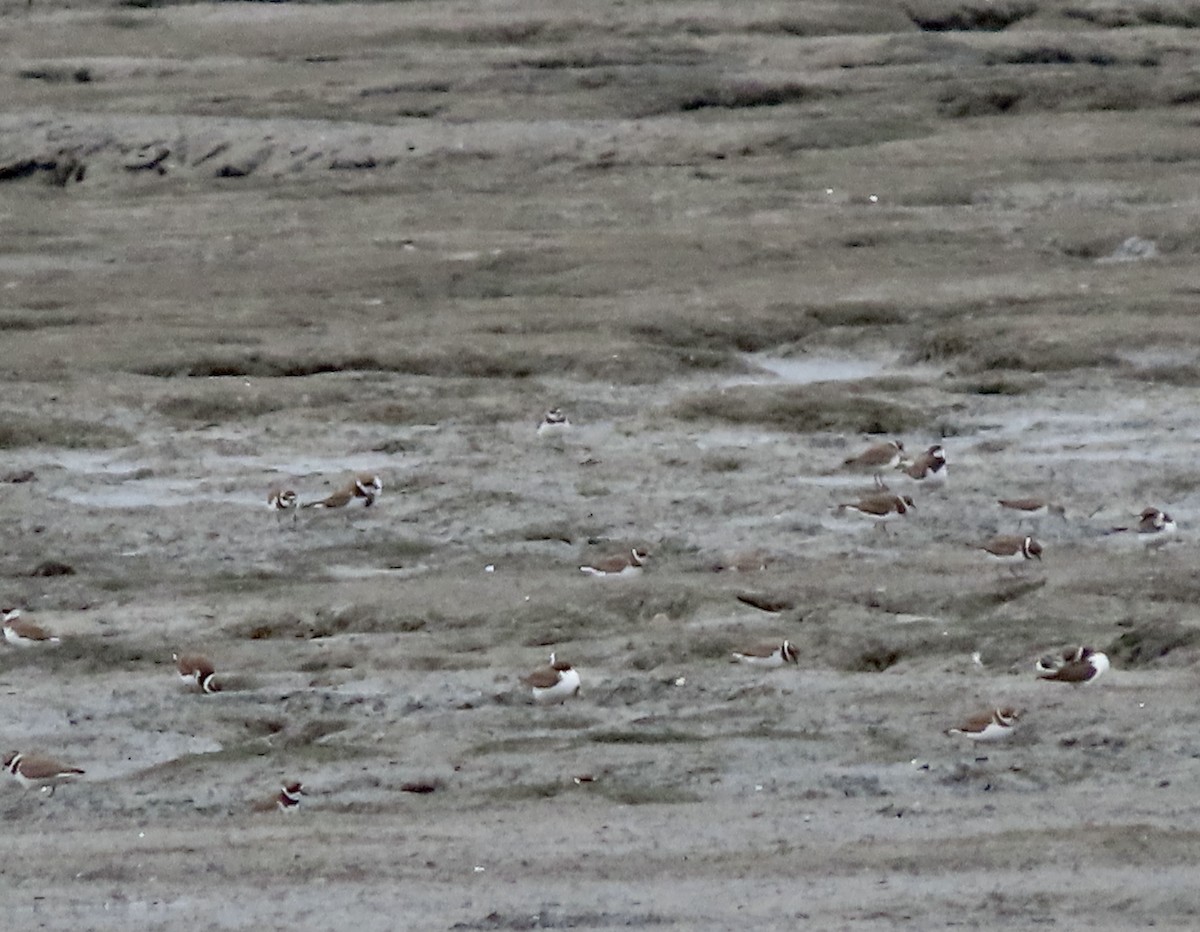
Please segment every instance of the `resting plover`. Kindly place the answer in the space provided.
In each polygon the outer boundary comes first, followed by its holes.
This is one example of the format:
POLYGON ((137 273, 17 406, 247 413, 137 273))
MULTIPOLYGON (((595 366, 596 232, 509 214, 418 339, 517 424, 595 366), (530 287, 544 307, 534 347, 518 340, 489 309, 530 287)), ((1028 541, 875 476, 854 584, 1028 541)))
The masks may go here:
POLYGON ((268 507, 280 517, 290 514, 294 519, 297 513, 298 499, 294 490, 272 487, 268 494, 268 507))
POLYGON ((25 648, 29 647, 57 645, 61 642, 60 638, 52 635, 40 626, 25 620, 21 616, 21 611, 15 608, 3 609, 3 628, 5 640, 16 646, 25 648))
POLYGON ((1109 533, 1134 532, 1138 541, 1143 544, 1155 544, 1163 542, 1177 530, 1176 523, 1170 514, 1157 508, 1148 507, 1141 512, 1137 525, 1130 527, 1113 527, 1109 533))
POLYGON ((58 784, 69 782, 86 773, 81 769, 69 766, 46 756, 11 751, 3 760, 3 767, 26 788, 36 786, 43 790, 49 788, 52 797, 58 784))
POLYGON ((561 438, 570 431, 571 427, 569 420, 559 407, 554 407, 547 411, 537 429, 538 438, 550 439, 561 438))
POLYGON ((1013 511, 1018 512, 1020 516, 1019 522, 1029 518, 1038 518, 1050 514, 1065 518, 1065 508, 1060 504, 1053 503, 1043 498, 1029 497, 1027 498, 1005 499, 998 500, 998 505, 1002 508, 1013 511))
POLYGON ((370 507, 382 492, 382 482, 379 476, 371 473, 362 473, 357 475, 345 486, 333 492, 321 500, 305 503, 299 507, 306 509, 341 509, 357 498, 364 499, 364 507, 370 507))
POLYGON ((379 475, 372 473, 359 473, 353 478, 354 496, 365 499, 364 507, 369 507, 381 496, 383 489, 383 484, 379 475))
POLYGON ((849 511, 875 521, 877 528, 884 527, 885 522, 904 516, 915 510, 915 504, 911 496, 906 495, 902 496, 888 493, 875 493, 861 497, 857 502, 837 504, 837 514, 849 511))
POLYGON ((581 690, 580 676, 570 663, 557 660, 556 655, 552 652, 549 665, 538 669, 519 680, 524 685, 530 687, 533 700, 540 704, 563 703, 566 699, 578 696, 581 690))
POLYGON ((987 558, 995 562, 1008 564, 1011 571, 1015 572, 1018 567, 1023 566, 1031 559, 1042 560, 1043 546, 1032 537, 1015 535, 1000 535, 980 544, 972 546, 984 552, 987 558))
POLYGON ((713 572, 755 573, 764 571, 774 562, 774 558, 769 551, 763 548, 756 548, 751 550, 731 552, 723 559, 712 565, 713 572))
POLYGON ((590 576, 603 577, 632 577, 640 575, 649 556, 648 551, 640 548, 633 548, 628 555, 620 555, 606 558, 579 567, 580 571, 590 576))
POLYGON ((943 447, 939 443, 930 447, 908 466, 897 466, 913 482, 918 482, 927 487, 934 487, 944 485, 948 477, 947 461, 943 447))
POLYGON ((181 679, 185 684, 196 687, 205 694, 211 694, 221 691, 221 685, 216 679, 215 668, 211 661, 205 656, 198 654, 186 654, 182 655, 174 654, 173 658, 176 664, 178 673, 181 679))
POLYGON ((1067 648, 1060 654, 1043 657, 1036 662, 1035 671, 1040 679, 1071 683, 1077 685, 1094 681, 1110 668, 1109 658, 1103 653, 1086 646, 1075 648, 1067 648))
POLYGON ((1009 707, 1001 707, 968 718, 959 725, 945 730, 947 736, 963 736, 974 741, 989 742, 1005 739, 1013 733, 1015 724, 1022 714, 1019 710, 1009 707))
POLYGON ((798 653, 789 640, 784 639, 781 643, 777 642, 764 643, 743 648, 732 652, 732 657, 734 661, 760 667, 777 668, 789 663, 798 664, 798 653))
POLYGON ((298 780, 283 785, 279 794, 269 799, 260 801, 253 804, 252 809, 259 812, 276 810, 288 812, 295 812, 300 806, 302 797, 307 794, 302 785, 298 780))

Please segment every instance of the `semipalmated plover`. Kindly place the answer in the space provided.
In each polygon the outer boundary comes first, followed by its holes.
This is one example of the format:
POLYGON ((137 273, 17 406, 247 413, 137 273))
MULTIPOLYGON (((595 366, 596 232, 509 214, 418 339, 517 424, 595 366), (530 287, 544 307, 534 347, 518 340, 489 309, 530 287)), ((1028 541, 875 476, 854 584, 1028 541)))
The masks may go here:
POLYGON ((81 769, 69 766, 46 756, 11 751, 3 760, 3 767, 26 788, 36 786, 43 790, 49 788, 52 797, 58 784, 69 782, 85 772, 81 769))
POLYGON ((751 665, 772 668, 781 667, 788 663, 798 664, 798 653, 789 640, 785 639, 781 642, 774 642, 764 643, 743 648, 732 652, 732 657, 734 661, 751 665))
POLYGON ((847 458, 843 461, 843 465, 848 467, 878 471, 894 468, 899 465, 904 456, 904 449, 903 444, 897 441, 889 441, 874 445, 858 455, 847 458))
POLYGON ((947 461, 943 446, 936 443, 915 459, 909 466, 897 466, 911 481, 920 483, 926 487, 935 487, 944 485, 948 477, 947 461))
POLYGON ((762 548, 757 548, 750 550, 733 552, 728 554, 724 559, 712 565, 713 572, 726 572, 751 573, 765 571, 774 560, 770 552, 762 548))
POLYGON ((263 800, 252 805, 252 809, 259 812, 276 810, 288 812, 296 811, 300 806, 302 796, 307 795, 302 785, 298 780, 283 785, 279 794, 267 800, 263 800))
POLYGON ((182 655, 174 654, 173 658, 176 664, 178 673, 181 679, 185 684, 196 687, 207 695, 221 691, 221 685, 215 678, 215 668, 211 661, 205 656, 198 654, 186 654, 182 655))
POLYGON ((995 562, 1007 564, 1014 573, 1018 567, 1025 565, 1031 559, 1042 560, 1043 546, 1032 537, 1015 535, 999 535, 974 547, 985 553, 986 557, 995 562))
POLYGON ((1085 646, 1074 648, 1068 648, 1060 654, 1043 657, 1036 662, 1035 669, 1039 679, 1071 683, 1077 685, 1094 681, 1111 667, 1106 654, 1085 646))
POLYGON ((1001 707, 968 718, 958 726, 945 730, 947 736, 963 736, 974 741, 989 742, 1005 739, 1013 733, 1015 724, 1022 714, 1019 710, 1009 707, 1001 707))
POLYGON ((22 648, 56 645, 62 642, 60 638, 52 635, 42 627, 23 619, 19 608, 3 609, 3 628, 5 640, 9 643, 22 648))
POLYGON ((365 500, 364 507, 370 507, 381 495, 383 488, 383 484, 379 475, 374 473, 358 473, 353 480, 354 496, 365 500))
POLYGON ((524 685, 530 687, 533 700, 540 704, 562 703, 568 698, 579 696, 581 689, 580 676, 570 663, 557 660, 556 655, 552 652, 549 665, 538 669, 519 680, 524 685))
POLYGON ((1065 518, 1065 509, 1062 505, 1051 502, 1044 498, 1032 497, 1025 498, 1005 499, 998 500, 998 505, 1002 508, 1016 512, 1021 516, 1021 520, 1053 514, 1061 518, 1065 518))
POLYGON ((339 509, 344 507, 352 501, 357 495, 357 488, 355 484, 351 484, 332 493, 324 499, 317 501, 305 503, 299 507, 306 509, 339 509))
POLYGON ((306 509, 341 509, 357 498, 364 499, 364 507, 370 507, 382 493, 382 482, 379 476, 373 473, 360 473, 350 480, 347 485, 333 492, 322 500, 305 503, 299 507, 306 509))
POLYGON ((640 575, 649 556, 648 551, 640 548, 633 548, 628 555, 619 555, 602 559, 579 567, 580 571, 590 576, 603 577, 631 577, 640 575))
POLYGON ((560 438, 571 430, 571 425, 567 417, 560 408, 556 407, 548 410, 537 428, 537 436, 546 439, 560 438))
POLYGON ((883 527, 886 522, 896 518, 906 516, 915 510, 915 504, 911 496, 906 495, 902 496, 888 493, 875 493, 861 497, 857 502, 837 504, 837 513, 848 511, 876 521, 876 527, 883 527))
POLYGON ((268 494, 268 507, 280 517, 290 514, 294 519, 297 513, 298 499, 294 490, 272 487, 268 494))
POLYGON ((1170 514, 1157 508, 1148 507, 1140 513, 1138 523, 1131 527, 1115 527, 1108 533, 1132 532, 1136 535, 1136 539, 1143 544, 1157 544, 1163 542, 1178 529, 1176 523, 1170 514))

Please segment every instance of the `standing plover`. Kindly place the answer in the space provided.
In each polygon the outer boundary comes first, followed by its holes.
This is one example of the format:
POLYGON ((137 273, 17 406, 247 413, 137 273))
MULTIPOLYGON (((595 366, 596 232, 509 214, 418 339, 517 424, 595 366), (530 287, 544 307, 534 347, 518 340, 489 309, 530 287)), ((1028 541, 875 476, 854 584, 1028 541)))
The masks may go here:
POLYGON ((3 629, 5 640, 16 646, 26 648, 31 647, 56 645, 62 642, 60 638, 52 635, 43 628, 22 618, 20 610, 15 608, 3 609, 3 629))
POLYGON ((531 694, 535 702, 542 704, 563 703, 566 699, 578 696, 581 690, 580 676, 570 663, 557 660, 556 655, 552 652, 549 664, 521 678, 520 682, 531 689, 531 694))
POLYGON ((755 666, 774 668, 781 667, 788 663, 798 664, 798 653, 789 640, 785 639, 781 642, 776 641, 749 646, 732 652, 732 657, 734 661, 755 666))
POLYGON ((632 577, 640 575, 649 556, 648 551, 640 548, 633 548, 628 555, 619 555, 601 559, 591 564, 586 564, 579 567, 580 571, 590 576, 603 577, 632 577))
POLYGON ((1042 560, 1043 546, 1032 537, 1015 535, 1000 535, 973 546, 984 553, 987 558, 995 562, 1008 564, 1011 571, 1015 573, 1017 568, 1023 566, 1031 559, 1042 560))
POLYGON ((221 685, 216 679, 215 668, 211 661, 204 655, 194 654, 173 655, 179 676, 185 684, 196 687, 205 694, 211 694, 221 691, 221 685))
POLYGON ((1019 710, 1009 707, 1000 707, 987 712, 971 716, 957 726, 945 730, 947 736, 963 736, 974 741, 989 742, 1005 739, 1013 733, 1015 724, 1022 714, 1019 710))
POLYGON ((877 528, 884 527, 885 522, 908 515, 915 510, 915 504, 911 496, 902 496, 889 493, 875 493, 861 497, 857 502, 837 504, 837 514, 849 511, 875 521, 877 528))
POLYGON ((1041 658, 1035 663, 1035 671, 1040 679, 1071 683, 1075 685, 1091 682, 1098 678, 1110 668, 1110 661, 1106 654, 1085 646, 1074 648, 1067 648, 1058 655, 1052 655, 1041 658))
POLYGON ((570 421, 560 408, 554 407, 547 411, 537 429, 537 435, 542 438, 547 439, 561 438, 570 431, 571 427, 570 421))
POLYGON ((894 469, 904 461, 905 455, 903 444, 897 441, 888 441, 870 447, 858 455, 846 458, 843 462, 843 466, 858 471, 873 472, 879 482, 883 471, 894 469))
POLYGON ((11 752, 3 759, 3 767, 26 788, 36 786, 43 790, 49 788, 52 797, 58 784, 69 782, 86 772, 81 769, 69 766, 45 756, 20 752, 11 752))

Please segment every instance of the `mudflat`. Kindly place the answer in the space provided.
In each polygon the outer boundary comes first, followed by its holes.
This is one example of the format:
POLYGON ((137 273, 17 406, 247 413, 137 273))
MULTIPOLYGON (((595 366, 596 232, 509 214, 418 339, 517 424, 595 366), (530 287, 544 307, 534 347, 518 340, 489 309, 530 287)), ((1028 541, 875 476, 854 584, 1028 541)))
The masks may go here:
POLYGON ((1200 428, 1196 193, 1200 188, 1200 6, 1179 2, 592 2, 219 4, 33 2, 0 10, 0 528, 0 602, 61 639, 57 646, 0 644, 1 750, 46 754, 87 773, 49 795, 4 776, 0 906, 11 929, 587 929, 1194 928, 1200 905, 1200 705, 1195 439, 1200 428), (946 450, 944 484, 842 464, 884 440, 946 450), (1035 662, 1079 645, 1105 652, 1112 669, 1083 686, 1038 680, 1035 662), (521 679, 553 654, 579 671, 582 691, 561 705, 536 705, 521 679), (268 510, 273 486, 316 503, 362 472, 381 478, 383 494, 336 509, 268 510), (945 730, 1000 705, 1022 712, 1010 736, 980 745, 945 730), (883 525, 843 508, 881 485, 916 505, 883 525), (1035 537, 1042 559, 995 565, 979 546, 998 534, 1035 537), (179 681, 172 655, 198 652, 212 660, 221 690, 208 695, 179 681), (641 575, 594 579, 578 567, 639 548, 651 554, 641 575), (774 669, 732 662, 732 651, 788 639, 799 661, 774 669), (1178 529, 1162 538, 1131 531, 1146 506, 1170 512, 1178 529), (1039 497, 1064 511, 1024 516, 997 501, 1039 497), (295 812, 268 803, 291 780, 307 790, 295 812), (568 415, 570 430, 538 436, 550 407, 568 415))

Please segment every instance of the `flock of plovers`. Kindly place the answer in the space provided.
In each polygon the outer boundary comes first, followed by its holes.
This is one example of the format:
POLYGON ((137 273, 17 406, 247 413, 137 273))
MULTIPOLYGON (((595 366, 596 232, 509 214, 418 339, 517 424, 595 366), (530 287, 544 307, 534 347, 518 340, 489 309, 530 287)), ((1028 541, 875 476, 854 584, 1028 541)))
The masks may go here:
MULTIPOLYGON (((275 487, 268 492, 267 506, 277 514, 294 516, 299 509, 339 509, 359 499, 368 508, 382 495, 383 482, 375 473, 357 473, 343 486, 322 499, 301 503, 294 489, 275 487)), ((48 790, 51 797, 60 784, 71 782, 86 772, 82 769, 41 754, 12 751, 3 758, 3 768, 24 786, 48 790)), ((20 608, 1 609, 5 642, 19 648, 44 648, 59 645, 62 639, 23 617, 20 608)), ((208 657, 197 653, 177 653, 173 657, 178 675, 185 685, 204 695, 211 695, 221 691, 222 686, 213 663, 208 657)), ((296 811, 305 792, 300 781, 284 783, 278 795, 251 805, 256 810, 296 811)))
MULTIPOLYGON (((945 485, 949 471, 943 445, 935 444, 910 461, 898 440, 874 445, 843 462, 842 469, 873 475, 874 488, 854 501, 837 503, 834 513, 862 515, 882 529, 886 522, 906 517, 917 508, 913 495, 892 493, 885 478, 890 474, 901 474, 918 488, 931 489, 945 485)), ((301 509, 338 510, 360 500, 369 508, 382 495, 383 483, 376 473, 356 473, 346 484, 325 497, 302 503, 295 489, 273 486, 268 495, 267 506, 279 515, 295 517, 301 509)), ((1042 680, 1080 685, 1095 682, 1110 666, 1107 655, 1082 644, 1038 659, 1034 672, 1042 680)), ((559 704, 583 694, 580 672, 551 652, 548 663, 518 680, 537 705, 559 704)), ((3 768, 25 787, 38 787, 52 795, 58 786, 84 775, 84 770, 41 754, 12 751, 3 758, 3 768)), ((986 743, 1004 739, 1013 733, 1023 711, 1003 705, 974 715, 943 733, 986 743)), ((988 558, 1017 569, 1043 557, 1044 546, 1030 535, 1000 535, 972 546, 988 558)), ((798 648, 787 639, 779 638, 731 650, 731 661, 761 668, 779 668, 799 662, 798 648)), ((578 567, 581 573, 596 578, 629 579, 641 576, 651 556, 647 549, 637 547, 578 567)), ((20 649, 58 646, 62 639, 24 618, 19 608, 3 609, 4 640, 20 649)), ((205 696, 223 689, 213 662, 199 653, 174 654, 177 673, 186 686, 205 696)), ((1145 543, 1157 543, 1177 529, 1171 516, 1158 508, 1146 508, 1133 525, 1112 528, 1107 534, 1128 533, 1145 543)), ((998 505, 1022 521, 1047 515, 1066 516, 1063 506, 1041 498, 998 499, 998 505)), ((277 795, 253 805, 256 810, 295 811, 306 792, 299 781, 285 783, 277 795)), ((548 411, 537 429, 537 436, 560 445, 572 426, 559 407, 548 411)), ((713 569, 749 572, 765 569, 771 558, 757 550, 751 555, 718 565, 713 569)))

